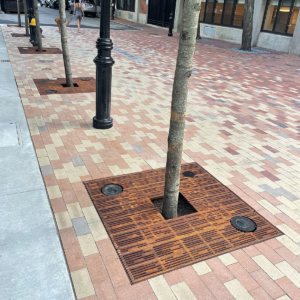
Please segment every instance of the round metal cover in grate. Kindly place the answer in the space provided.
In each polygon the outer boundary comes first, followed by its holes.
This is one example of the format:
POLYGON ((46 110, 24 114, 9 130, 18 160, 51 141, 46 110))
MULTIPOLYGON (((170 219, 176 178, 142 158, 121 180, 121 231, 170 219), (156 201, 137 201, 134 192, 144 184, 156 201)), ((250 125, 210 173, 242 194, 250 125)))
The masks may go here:
POLYGON ((44 68, 41 70, 53 70, 50 68, 44 68))
POLYGON ((83 78, 80 80, 85 81, 89 81, 91 80, 87 78, 83 78))
POLYGON ((194 177, 195 175, 196 174, 190 171, 186 171, 182 173, 184 174, 183 175, 186 177, 194 177))
POLYGON ((233 227, 240 231, 247 232, 252 232, 256 230, 257 226, 255 222, 250 219, 246 217, 240 216, 236 216, 232 218, 231 218, 230 222, 233 227))
POLYGON ((119 185, 113 184, 108 184, 103 187, 101 191, 102 191, 102 193, 108 196, 115 196, 121 194, 123 192, 123 188, 119 185))
POLYGON ((48 82, 50 80, 46 79, 44 80, 41 81, 43 82, 48 82))
POLYGON ((47 90, 46 93, 56 93, 58 91, 54 90, 47 90))

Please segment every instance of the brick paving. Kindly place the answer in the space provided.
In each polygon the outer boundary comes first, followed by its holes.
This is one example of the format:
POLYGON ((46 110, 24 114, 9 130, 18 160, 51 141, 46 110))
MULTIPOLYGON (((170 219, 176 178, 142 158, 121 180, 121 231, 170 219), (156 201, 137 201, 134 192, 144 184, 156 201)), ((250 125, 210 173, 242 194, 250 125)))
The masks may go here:
MULTIPOLYGON (((12 38, 11 33, 22 33, 19 28, 1 26, 26 115, 32 138, 63 245, 77 298, 89 300, 96 299, 217 299, 222 300, 239 299, 300 299, 300 141, 300 92, 299 88, 300 68, 300 57, 274 52, 267 54, 244 54, 229 50, 237 45, 213 40, 197 42, 188 99, 183 162, 197 162, 283 232, 283 236, 185 267, 131 286, 117 254, 89 197, 82 182, 87 180, 141 171, 165 166, 172 86, 177 51, 178 35, 169 38, 165 30, 134 24, 144 30, 134 31, 112 31, 111 35, 117 50, 112 53, 116 62, 113 68, 112 97, 112 115, 115 127, 106 131, 94 130, 91 122, 95 108, 95 93, 55 95, 39 95, 33 79, 64 78, 62 55, 38 54, 21 55, 17 48, 31 46, 26 39, 12 38)), ((99 30, 83 29, 81 35, 76 34, 76 29, 68 28, 68 38, 74 77, 95 77, 95 67, 93 60, 96 54, 95 43, 99 30)), ((51 27, 43 27, 43 46, 61 48, 58 30, 51 27)))

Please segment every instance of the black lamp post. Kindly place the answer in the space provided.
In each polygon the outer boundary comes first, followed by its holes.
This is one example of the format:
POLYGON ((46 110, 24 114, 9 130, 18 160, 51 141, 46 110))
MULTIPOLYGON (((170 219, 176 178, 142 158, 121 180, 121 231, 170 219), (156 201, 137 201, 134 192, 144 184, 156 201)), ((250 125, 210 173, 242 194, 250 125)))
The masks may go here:
POLYGON ((173 0, 172 0, 171 7, 171 11, 169 19, 169 29, 168 36, 173 36, 172 30, 173 28, 173 23, 174 17, 173 8, 174 10, 173 5, 173 0))
POLYGON ((115 8, 115 0, 112 0, 111 11, 111 20, 114 20, 115 8))
POLYGON ((94 62, 96 65, 96 115, 93 119, 93 127, 97 129, 110 129, 113 125, 113 120, 110 116, 111 104, 111 92, 112 70, 112 65, 115 63, 111 56, 111 51, 113 48, 113 44, 110 38, 110 16, 109 12, 110 8, 110 0, 102 0, 101 3, 100 30, 100 36, 97 40, 96 45, 97 50, 98 48, 98 55, 95 57, 94 62))

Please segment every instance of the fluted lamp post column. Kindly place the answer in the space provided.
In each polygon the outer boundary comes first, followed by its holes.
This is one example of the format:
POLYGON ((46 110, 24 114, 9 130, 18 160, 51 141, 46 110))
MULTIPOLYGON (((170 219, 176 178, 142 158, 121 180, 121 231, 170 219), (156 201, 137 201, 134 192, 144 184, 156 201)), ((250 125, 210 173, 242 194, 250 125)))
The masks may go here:
POLYGON ((111 56, 111 51, 113 48, 113 44, 110 38, 110 0, 102 0, 101 3, 100 30, 100 36, 97 40, 96 45, 97 50, 98 48, 98 55, 95 57, 94 62, 96 65, 96 115, 93 119, 93 127, 97 129, 110 129, 113 125, 113 120, 110 115, 111 107, 111 90, 112 72, 112 68, 114 61, 111 56))

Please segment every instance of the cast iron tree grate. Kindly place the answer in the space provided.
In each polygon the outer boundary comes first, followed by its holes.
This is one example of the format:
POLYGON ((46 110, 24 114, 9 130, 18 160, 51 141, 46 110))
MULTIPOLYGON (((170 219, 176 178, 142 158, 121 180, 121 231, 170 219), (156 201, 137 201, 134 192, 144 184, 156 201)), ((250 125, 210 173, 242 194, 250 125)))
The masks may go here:
MULTIPOLYGON (((88 181, 84 183, 99 215, 110 237, 128 275, 132 284, 203 260, 204 260, 273 238, 282 235, 281 231, 267 221, 247 204, 197 164, 193 163, 182 165, 180 192, 196 211, 186 215, 169 220, 165 220, 151 200, 163 197, 164 189, 165 169, 150 170, 138 173, 88 181), (234 217, 247 218, 253 221, 257 226, 256 231, 243 232, 234 228, 230 222, 234 217), (109 184, 115 184, 123 187, 123 192, 115 196, 107 196, 102 193, 102 188, 109 184), (182 174, 186 171, 194 172, 195 177, 186 177, 182 174)), ((242 221, 237 223, 244 226, 242 221)))

